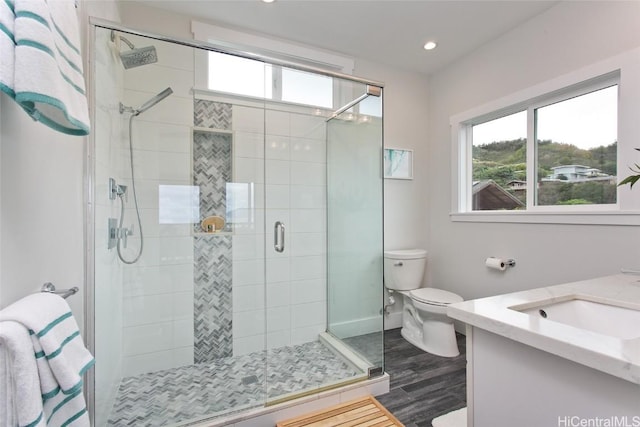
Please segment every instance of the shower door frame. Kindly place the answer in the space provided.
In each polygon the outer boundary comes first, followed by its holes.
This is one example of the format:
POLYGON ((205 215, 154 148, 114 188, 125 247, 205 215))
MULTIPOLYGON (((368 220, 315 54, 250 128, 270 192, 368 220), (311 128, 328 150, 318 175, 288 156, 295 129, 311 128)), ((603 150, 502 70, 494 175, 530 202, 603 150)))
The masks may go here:
MULTIPOLYGON (((214 44, 202 41, 167 36, 151 32, 134 29, 106 19, 89 16, 88 38, 86 42, 88 58, 86 67, 89 71, 86 76, 87 94, 89 102, 91 122, 95 124, 96 116, 95 64, 96 56, 96 48, 94 44, 98 28, 117 31, 149 38, 155 40, 181 45, 188 47, 226 54, 305 72, 315 73, 321 75, 376 87, 383 89, 385 83, 377 81, 345 74, 334 71, 288 61, 236 48, 218 46, 214 44)), ((85 208, 84 235, 85 258, 84 263, 85 268, 84 277, 84 331, 86 346, 95 355, 95 273, 96 269, 95 262, 95 184, 95 152, 96 136, 95 132, 91 132, 88 137, 88 142, 85 146, 84 161, 84 204, 85 208)), ((92 425, 95 423, 95 369, 85 373, 84 380, 86 387, 84 391, 92 425)), ((276 403, 267 399, 263 406, 269 406, 276 403)), ((306 395, 310 392, 304 392, 299 395, 306 395)), ((350 380, 345 380, 344 384, 348 384, 350 380)), ((319 390, 312 390, 311 393, 315 393, 319 390)), ((382 162, 380 168, 382 174, 382 162)))

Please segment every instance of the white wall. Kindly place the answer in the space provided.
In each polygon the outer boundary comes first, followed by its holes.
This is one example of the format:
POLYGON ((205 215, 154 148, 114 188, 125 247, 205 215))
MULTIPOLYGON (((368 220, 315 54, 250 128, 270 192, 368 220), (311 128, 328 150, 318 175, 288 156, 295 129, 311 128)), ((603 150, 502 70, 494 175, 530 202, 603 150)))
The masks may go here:
MULTIPOLYGON (((615 273, 622 267, 640 265, 637 242, 640 235, 639 227, 612 226, 473 223, 452 222, 449 217, 451 202, 451 141, 448 117, 639 46, 640 40, 637 24, 640 20, 640 2, 563 2, 435 74, 429 79, 429 159, 427 165, 430 202, 429 215, 430 236, 428 273, 430 285, 454 291, 468 299, 615 273), (487 256, 511 257, 517 259, 516 267, 500 274, 485 268, 484 261, 487 256)), ((628 159, 629 165, 639 159, 628 159)))
POLYGON ((83 271, 83 148, 86 138, 64 135, 34 121, 6 94, 2 93, 0 99, 2 114, 0 118, 1 197, 2 211, 0 226, 2 231, 0 268, 0 309, 31 293, 38 292, 44 282, 52 282, 60 289, 79 286, 82 291, 68 299, 79 325, 83 325, 83 271))

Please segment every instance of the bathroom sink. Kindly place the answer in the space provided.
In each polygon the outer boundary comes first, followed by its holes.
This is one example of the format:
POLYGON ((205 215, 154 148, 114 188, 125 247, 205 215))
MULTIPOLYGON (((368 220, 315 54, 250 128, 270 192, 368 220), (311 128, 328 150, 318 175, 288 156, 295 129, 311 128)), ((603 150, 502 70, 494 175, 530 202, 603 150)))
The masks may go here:
POLYGON ((531 316, 536 319, 541 319, 564 324, 574 327, 626 340, 640 337, 640 309, 629 308, 602 302, 593 301, 580 296, 573 295, 560 300, 556 298, 512 306, 508 308, 531 316))

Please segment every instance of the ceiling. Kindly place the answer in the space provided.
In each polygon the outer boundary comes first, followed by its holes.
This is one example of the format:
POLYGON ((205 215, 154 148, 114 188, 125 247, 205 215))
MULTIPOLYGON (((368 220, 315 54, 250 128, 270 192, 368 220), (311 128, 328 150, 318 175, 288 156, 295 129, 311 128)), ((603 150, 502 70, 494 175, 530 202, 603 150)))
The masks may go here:
POLYGON ((475 0, 471 1, 381 0, 374 1, 356 0, 347 1, 333 0, 277 0, 269 5, 259 0, 211 1, 195 0, 148 0, 156 7, 206 19, 221 25, 285 39, 372 61, 393 65, 399 68, 429 74, 467 54, 553 6, 557 1, 532 0, 494 1, 475 0), (425 51, 422 47, 427 40, 437 40, 438 46, 434 51, 425 51))

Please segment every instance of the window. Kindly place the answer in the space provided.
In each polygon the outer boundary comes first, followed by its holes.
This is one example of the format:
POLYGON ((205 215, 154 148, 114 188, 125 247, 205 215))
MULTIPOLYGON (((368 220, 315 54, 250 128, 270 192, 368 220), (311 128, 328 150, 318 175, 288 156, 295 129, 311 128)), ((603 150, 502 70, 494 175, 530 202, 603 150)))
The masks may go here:
POLYGON ((333 79, 329 77, 285 68, 281 68, 282 76, 281 82, 282 94, 281 98, 283 101, 320 107, 329 108, 333 108, 333 79))
POLYGON ((471 126, 472 130, 472 210, 521 209, 526 206, 526 184, 527 178, 526 157, 527 111, 522 111, 471 126))
POLYGON ((616 204, 617 170, 617 118, 618 84, 535 109, 535 133, 537 172, 537 181, 535 203, 542 206, 575 205, 597 205, 616 204))
POLYGON ((272 67, 261 62, 253 60, 216 52, 209 52, 208 65, 208 87, 210 90, 221 91, 247 96, 270 99, 272 98, 272 79, 273 71, 272 67))
POLYGON ((333 79, 329 77, 267 64, 259 61, 216 52, 208 52, 208 71, 207 88, 211 90, 264 99, 281 101, 318 107, 333 108, 333 79))
POLYGON ((618 210, 618 97, 620 73, 616 72, 552 91, 459 121, 453 120, 457 134, 460 171, 458 178, 458 212, 514 211, 534 213, 618 210))

